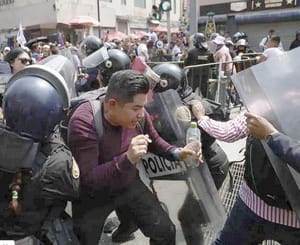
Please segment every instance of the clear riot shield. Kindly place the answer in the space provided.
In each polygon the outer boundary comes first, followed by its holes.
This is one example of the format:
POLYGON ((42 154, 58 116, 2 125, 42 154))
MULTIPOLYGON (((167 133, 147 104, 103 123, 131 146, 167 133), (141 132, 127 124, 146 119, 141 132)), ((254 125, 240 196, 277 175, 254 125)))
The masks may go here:
POLYGON ((65 57, 61 55, 53 55, 46 58, 42 61, 36 64, 28 66, 18 72, 12 76, 8 82, 7 86, 9 86, 16 80, 23 77, 28 76, 32 76, 39 77, 48 81, 51 85, 55 87, 63 100, 63 105, 65 110, 68 110, 70 103, 70 98, 76 97, 75 86, 76 71, 72 64, 70 60, 65 57))
POLYGON ((91 68, 99 66, 100 64, 109 59, 109 54, 108 56, 107 48, 105 47, 103 47, 101 48, 83 59, 82 62, 83 66, 87 68, 91 68))
MULTIPOLYGON (((148 176, 152 180, 185 180, 189 189, 197 201, 203 215, 204 224, 206 224, 208 229, 217 232, 222 228, 226 218, 226 214, 220 197, 206 163, 200 164, 199 167, 193 167, 179 161, 170 161, 164 158, 151 154, 150 154, 143 158, 141 164, 143 168, 142 172, 148 176)), ((170 89, 164 92, 154 94, 154 100, 145 107, 151 116, 155 127, 161 136, 163 138, 172 144, 184 146, 187 128, 189 127, 191 119, 191 113, 188 107, 184 105, 177 91, 170 89)))
MULTIPOLYGON (((299 74, 298 70, 300 66, 300 48, 297 48, 280 55, 271 58, 264 62, 242 71, 232 76, 232 80, 241 97, 244 104, 250 112, 253 112, 266 118, 280 131, 293 138, 300 140, 300 132, 299 128, 300 122, 300 116, 299 112, 300 104, 300 91, 299 74)), ((262 141, 266 151, 284 190, 285 191, 293 209, 296 213, 298 218, 300 218, 300 174, 287 164, 282 162, 279 158, 274 155, 264 141, 262 141)))
POLYGON ((10 66, 8 62, 2 61, 0 59, 0 94, 3 94, 5 90, 9 79, 12 75, 10 66))

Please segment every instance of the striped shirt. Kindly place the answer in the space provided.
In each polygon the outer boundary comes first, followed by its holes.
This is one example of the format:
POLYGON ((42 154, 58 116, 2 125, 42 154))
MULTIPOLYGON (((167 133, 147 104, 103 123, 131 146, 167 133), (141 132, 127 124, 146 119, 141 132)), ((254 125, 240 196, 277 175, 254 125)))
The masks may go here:
MULTIPOLYGON (((258 196, 252 191, 244 180, 239 194, 241 198, 245 205, 257 215, 262 218, 271 222, 292 227, 296 228, 300 228, 300 223, 296 216, 296 213, 290 210, 283 209, 273 206, 271 206, 266 203, 258 196)), ((210 135, 215 138, 222 141, 229 142, 233 142, 243 138, 248 135, 246 120, 245 114, 241 114, 234 119, 227 122, 221 122, 213 120, 206 116, 204 116, 198 121, 198 125, 210 135)))

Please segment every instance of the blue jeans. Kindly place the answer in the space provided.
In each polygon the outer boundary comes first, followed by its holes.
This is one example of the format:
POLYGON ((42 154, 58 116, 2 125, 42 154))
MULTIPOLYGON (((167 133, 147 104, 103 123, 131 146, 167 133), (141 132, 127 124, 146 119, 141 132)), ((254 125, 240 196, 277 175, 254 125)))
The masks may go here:
POLYGON ((265 240, 273 240, 278 242, 282 245, 300 245, 300 229, 290 227, 274 223, 261 218, 254 213, 244 204, 242 200, 238 197, 222 231, 219 233, 217 238, 213 244, 216 245, 256 245, 260 243, 265 240))

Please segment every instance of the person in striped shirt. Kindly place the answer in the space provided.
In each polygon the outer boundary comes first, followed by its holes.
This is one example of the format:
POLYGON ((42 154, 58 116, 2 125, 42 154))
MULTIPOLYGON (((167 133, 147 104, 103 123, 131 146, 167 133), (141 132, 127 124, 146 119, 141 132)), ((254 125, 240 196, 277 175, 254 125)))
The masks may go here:
POLYGON ((219 122, 205 116, 204 108, 200 101, 194 101, 191 102, 193 112, 197 119, 198 125, 210 135, 219 140, 227 142, 233 142, 246 137, 245 168, 244 180, 238 197, 231 211, 223 229, 219 234, 213 244, 218 245, 222 244, 233 245, 258 244, 265 240, 272 240, 277 241, 282 244, 300 244, 300 223, 296 216, 296 214, 291 208, 284 191, 274 170, 259 139, 249 134, 249 130, 247 126, 247 115, 250 119, 249 113, 241 113, 235 118, 226 122, 219 122))

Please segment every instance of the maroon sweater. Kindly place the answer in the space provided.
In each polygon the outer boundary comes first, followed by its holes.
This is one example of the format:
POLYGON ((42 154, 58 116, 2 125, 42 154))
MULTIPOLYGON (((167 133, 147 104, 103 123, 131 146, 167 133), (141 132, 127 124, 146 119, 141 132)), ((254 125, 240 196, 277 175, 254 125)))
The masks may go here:
POLYGON ((148 113, 144 112, 146 120, 144 130, 139 127, 135 129, 126 129, 119 126, 113 126, 103 117, 103 104, 102 106, 103 134, 99 143, 96 130, 91 106, 88 101, 78 107, 70 119, 68 130, 68 142, 74 157, 79 165, 81 177, 81 186, 88 191, 97 192, 108 192, 110 193, 119 192, 128 187, 135 178, 137 173, 137 169, 127 158, 126 153, 132 138, 141 133, 149 135, 152 141, 149 145, 149 151, 159 155, 166 155, 170 156, 176 147, 171 145, 161 138, 153 126, 148 113))

